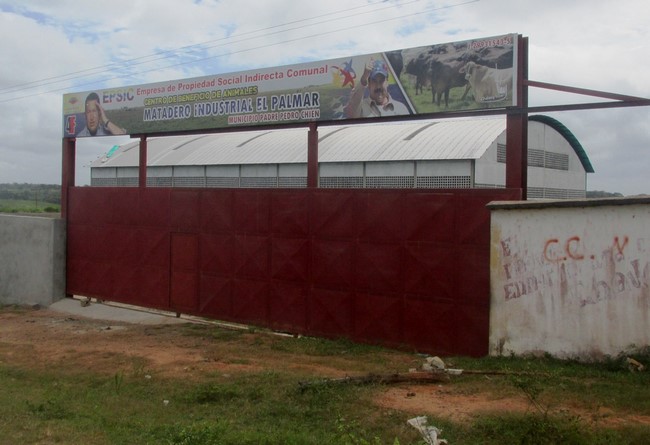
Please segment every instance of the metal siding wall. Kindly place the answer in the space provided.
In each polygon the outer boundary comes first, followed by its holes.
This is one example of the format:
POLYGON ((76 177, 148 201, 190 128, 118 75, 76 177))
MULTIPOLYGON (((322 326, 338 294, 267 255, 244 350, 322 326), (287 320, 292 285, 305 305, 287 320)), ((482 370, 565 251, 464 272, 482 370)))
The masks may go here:
POLYGON ((489 293, 489 213, 484 205, 493 200, 518 199, 518 190, 360 190, 326 189, 304 190, 250 189, 136 189, 71 187, 68 229, 68 293, 88 296, 233 321, 256 324, 303 334, 339 337, 394 346, 408 345, 423 351, 444 354, 485 355, 488 349, 489 293))

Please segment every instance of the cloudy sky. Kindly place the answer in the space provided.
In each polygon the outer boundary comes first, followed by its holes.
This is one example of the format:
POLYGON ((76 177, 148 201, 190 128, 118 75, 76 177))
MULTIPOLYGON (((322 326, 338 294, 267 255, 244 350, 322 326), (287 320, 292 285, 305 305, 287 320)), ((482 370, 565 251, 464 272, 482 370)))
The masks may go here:
MULTIPOLYGON (((543 0, 330 0, 324 3, 299 0, 114 0, 110 2, 67 0, 0 0, 0 182, 61 183, 62 97, 64 93, 180 79, 328 59, 513 33, 529 37, 529 78, 533 80, 650 98, 648 75, 650 71, 650 3, 646 0, 543 0)), ((549 114, 564 123, 583 145, 597 173, 588 176, 588 189, 635 195, 650 192, 650 106, 612 109, 562 112, 549 114)), ((116 145, 130 141, 128 136, 77 140, 77 185, 89 184, 89 164, 116 145)), ((601 101, 597 99, 531 88, 530 106, 601 101)))

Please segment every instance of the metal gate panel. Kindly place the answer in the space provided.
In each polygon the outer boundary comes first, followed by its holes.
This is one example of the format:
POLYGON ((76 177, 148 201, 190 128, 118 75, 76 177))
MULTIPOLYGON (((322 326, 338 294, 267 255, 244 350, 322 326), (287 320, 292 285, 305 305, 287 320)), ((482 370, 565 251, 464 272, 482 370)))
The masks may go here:
POLYGON ((91 296, 97 296, 96 292, 92 293, 87 276, 87 267, 91 262, 92 244, 88 241, 91 235, 94 231, 93 228, 82 226, 77 226, 67 223, 66 258, 66 292, 70 294, 77 294, 91 296))
POLYGON ((231 210, 233 213, 233 230, 239 233, 258 234, 269 234, 270 199, 271 193, 265 189, 261 190, 251 189, 238 189, 233 191, 233 204, 231 210))
MULTIPOLYGON (((98 252, 95 245, 92 241, 98 229, 94 226, 75 224, 68 222, 67 241, 67 251, 68 261, 87 261, 99 259, 100 252, 98 252)), ((77 272, 76 268, 70 272, 77 272)), ((71 277, 68 273, 68 282, 71 277)), ((75 278, 74 274, 71 278, 75 278)))
POLYGON ((120 225, 126 227, 133 228, 140 225, 142 214, 138 211, 134 209, 139 209, 140 199, 140 191, 137 189, 129 189, 125 190, 115 189, 111 189, 108 194, 110 206, 109 204, 110 214, 106 223, 113 225, 120 225))
POLYGON ((312 258, 311 262, 312 280, 314 286, 333 289, 351 288, 355 280, 355 261, 354 257, 355 251, 355 246, 353 242, 348 241, 315 239, 312 244, 312 258))
POLYGON ((311 292, 308 308, 309 333, 313 335, 321 335, 338 338, 343 337, 351 338, 354 334, 354 301, 355 293, 348 291, 344 291, 315 288, 311 292))
POLYGON ((367 194, 360 208, 356 209, 361 224, 359 236, 361 240, 365 240, 375 242, 395 242, 403 240, 404 236, 404 228, 402 211, 404 194, 399 192, 391 192, 382 190, 375 194, 367 194))
POLYGON ((170 281, 170 271, 169 266, 165 267, 143 265, 138 271, 139 272, 135 281, 123 283, 124 286, 133 286, 137 291, 138 295, 137 299, 128 301, 120 300, 115 300, 137 305, 162 309, 169 309, 170 281))
POLYGON ((490 215, 485 208, 487 201, 481 193, 479 196, 465 195, 458 196, 454 201, 456 215, 455 228, 456 243, 460 245, 470 244, 484 247, 489 250, 490 234, 489 227, 490 219, 490 215))
POLYGON ((307 302, 308 286, 302 282, 291 282, 274 280, 271 282, 269 312, 268 314, 269 326, 275 329, 302 334, 306 333, 308 328, 307 312, 307 302))
POLYGON ((129 264, 114 264, 112 270, 113 275, 113 295, 111 296, 111 300, 116 301, 122 301, 126 302, 135 301, 139 299, 142 292, 146 295, 150 293, 149 289, 143 289, 140 285, 134 286, 133 283, 139 283, 141 278, 145 276, 145 272, 142 267, 129 264))
POLYGON ((281 191, 271 195, 271 213, 270 232, 276 235, 282 235, 294 237, 301 237, 308 238, 310 229, 309 226, 309 199, 310 195, 299 191, 281 191))
POLYGON ((406 244, 405 252, 404 293, 422 299, 446 299, 451 302, 455 297, 454 282, 449 278, 455 275, 457 253, 454 245, 443 246, 431 243, 411 243, 406 244))
POLYGON ((76 226, 68 227, 68 231, 74 232, 67 246, 67 288, 72 289, 72 293, 78 293, 84 295, 105 299, 110 299, 114 294, 113 290, 114 268, 114 258, 112 254, 112 245, 115 241, 111 237, 110 231, 105 227, 100 227, 98 231, 89 226, 76 226))
POLYGON ((221 193, 204 193, 202 198, 201 219, 201 228, 203 233, 228 233, 232 230, 233 224, 234 214, 231 210, 233 209, 233 194, 224 189, 221 193))
POLYGON ((403 250, 401 245, 396 243, 390 244, 368 243, 359 243, 356 247, 358 252, 356 256, 358 263, 356 268, 357 272, 355 278, 355 289, 359 291, 366 291, 383 293, 390 292, 400 292, 403 287, 402 267, 403 263, 403 250))
POLYGON ((270 266, 269 262, 270 242, 268 236, 247 235, 236 235, 234 238, 234 251, 233 253, 234 275, 239 278, 243 277, 248 278, 268 280, 270 276, 270 266))
POLYGON ((489 306, 484 308, 479 308, 469 305, 460 305, 454 309, 456 325, 454 328, 458 335, 452 349, 455 354, 461 354, 469 356, 480 356, 488 354, 486 344, 476 339, 489 338, 489 306))
POLYGON ((428 350, 429 345, 436 344, 435 350, 440 354, 447 355, 457 354, 464 355, 468 352, 461 348, 456 347, 456 337, 465 336, 467 341, 477 342, 477 338, 470 338, 465 331, 463 326, 457 325, 455 308, 456 310, 459 303, 450 301, 445 302, 421 300, 414 298, 409 298, 408 303, 404 303, 403 316, 404 329, 403 334, 404 343, 412 346, 420 350, 428 350))
POLYGON ((225 277, 232 277, 235 269, 234 260, 235 244, 234 237, 230 234, 204 234, 200 236, 201 253, 200 251, 200 272, 225 277))
POLYGON ((404 227, 406 241, 445 243, 453 244, 454 242, 455 209, 453 204, 456 197, 449 193, 429 193, 421 194, 405 194, 402 199, 403 203, 399 217, 404 227))
POLYGON ((198 309, 199 281, 199 249, 198 236, 195 234, 183 233, 171 233, 171 256, 170 307, 178 312, 185 311, 196 313, 198 309))
POLYGON ((360 216, 358 212, 359 206, 359 202, 362 198, 358 191, 348 190, 321 190, 313 191, 312 199, 313 203, 311 211, 311 224, 313 237, 317 239, 329 239, 336 238, 354 239, 358 238, 359 222, 360 216))
POLYGON ((233 315, 232 292, 233 294, 233 280, 228 277, 214 275, 202 272, 200 276, 199 303, 200 314, 207 317, 212 317, 216 319, 235 321, 233 315))
MULTIPOLYGON (((137 206, 128 210, 136 215, 139 221, 138 225, 149 230, 153 228, 158 228, 168 233, 171 225, 170 221, 171 215, 171 203, 172 189, 148 189, 146 190, 139 190, 137 206)), ((167 244, 167 250, 169 250, 169 244, 167 244)))
POLYGON ((114 291, 111 300, 129 303, 140 301, 143 306, 162 308, 169 308, 170 267, 169 259, 170 241, 170 232, 152 228, 148 229, 137 228, 124 238, 124 244, 129 244, 128 249, 131 253, 123 258, 118 255, 113 263, 117 265, 114 280, 114 291))
POLYGON ((200 215, 201 208, 200 206, 201 192, 197 190, 173 190, 171 196, 170 209, 172 230, 179 232, 197 232, 201 224, 200 215))
POLYGON ((388 295, 379 295, 368 293, 361 293, 356 295, 355 304, 355 309, 354 322, 355 327, 354 338, 359 341, 386 344, 395 346, 403 344, 402 334, 403 330, 402 320, 403 304, 402 298, 398 294, 388 295))
POLYGON ((463 295, 463 305, 485 308, 489 308, 490 297, 489 299, 490 277, 489 268, 485 268, 485 263, 490 261, 488 252, 481 246, 463 246, 459 250, 456 262, 456 269, 458 277, 455 287, 455 292, 459 295, 463 295))
POLYGON ((479 355, 487 353, 489 312, 489 213, 484 205, 493 200, 518 199, 520 190, 356 190, 312 189, 290 190, 260 189, 157 189, 72 187, 68 190, 67 292, 82 295, 246 323, 251 323, 304 334, 351 338, 390 345, 404 344, 426 352, 479 355))
MULTIPOLYGON (((111 283, 112 285, 110 266, 108 263, 104 263, 82 259, 69 258, 66 265, 67 283, 67 293, 72 294, 81 295, 103 299, 109 299, 113 293, 111 283)), ((74 252, 69 253, 74 254, 74 252)))
POLYGON ((309 281, 309 257, 310 247, 309 240, 304 238, 286 238, 274 237, 271 242, 271 274, 273 279, 293 281, 304 283, 309 281))
POLYGON ((106 228, 104 232, 104 236, 102 241, 107 243, 108 260, 116 267, 123 268, 126 266, 136 266, 140 263, 139 232, 136 226, 117 226, 113 225, 106 228))
POLYGON ((68 211, 68 223, 92 226, 99 226, 108 224, 113 217, 111 203, 114 202, 115 196, 110 188, 103 189, 103 193, 97 193, 97 190, 92 188, 72 188, 70 192, 68 211))
POLYGON ((169 307, 175 311, 189 313, 196 313, 198 309, 198 276, 196 272, 174 270, 171 274, 170 299, 169 307))
POLYGON ((138 258, 137 263, 150 268, 156 268, 168 272, 170 267, 170 237, 171 235, 169 231, 156 228, 140 228, 137 233, 138 258))
POLYGON ((269 294, 269 285, 268 281, 247 279, 235 279, 233 283, 232 315, 234 320, 247 323, 265 325, 268 319, 268 313, 267 309, 269 294))

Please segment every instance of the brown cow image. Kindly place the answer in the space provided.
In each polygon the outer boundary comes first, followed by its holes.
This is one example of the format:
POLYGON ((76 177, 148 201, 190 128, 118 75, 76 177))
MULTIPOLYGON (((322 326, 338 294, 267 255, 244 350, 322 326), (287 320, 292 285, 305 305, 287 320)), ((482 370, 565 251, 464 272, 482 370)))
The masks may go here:
POLYGON ((469 90, 469 85, 462 74, 459 73, 458 69, 434 59, 421 54, 415 59, 410 60, 406 67, 406 72, 411 75, 415 76, 415 94, 417 95, 423 92, 423 88, 430 87, 432 92, 432 102, 440 108, 443 98, 445 107, 449 106, 449 97, 450 89, 456 87, 466 87, 461 100, 464 100, 469 90))

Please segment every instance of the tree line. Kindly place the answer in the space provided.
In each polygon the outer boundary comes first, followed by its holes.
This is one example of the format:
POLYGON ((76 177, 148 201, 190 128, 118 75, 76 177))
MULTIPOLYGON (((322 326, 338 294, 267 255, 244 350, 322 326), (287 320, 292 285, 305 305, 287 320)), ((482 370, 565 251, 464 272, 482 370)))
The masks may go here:
POLYGON ((61 192, 61 186, 54 184, 39 184, 17 183, 5 183, 0 185, 0 199, 11 200, 15 200, 36 201, 40 203, 45 203, 60 204, 61 192))

